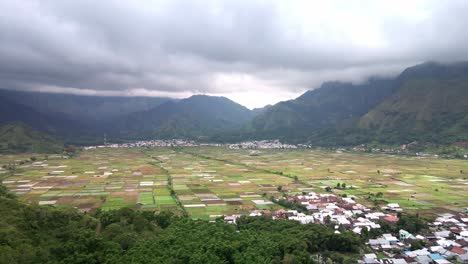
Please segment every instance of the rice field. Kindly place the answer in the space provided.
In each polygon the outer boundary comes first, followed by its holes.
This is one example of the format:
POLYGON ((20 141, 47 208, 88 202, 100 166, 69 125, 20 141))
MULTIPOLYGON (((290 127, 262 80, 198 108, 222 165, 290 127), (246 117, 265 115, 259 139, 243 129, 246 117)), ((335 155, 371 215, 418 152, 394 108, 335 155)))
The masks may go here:
POLYGON ((318 192, 323 192, 326 186, 334 187, 345 184, 346 188, 334 188, 333 192, 339 194, 354 195, 362 202, 372 206, 376 204, 373 198, 375 194, 382 193, 381 197, 377 201, 377 205, 383 202, 398 203, 407 210, 428 213, 463 210, 468 207, 468 160, 450 160, 431 157, 403 156, 362 153, 347 153, 312 150, 268 150, 249 155, 249 151, 244 150, 194 149, 197 154, 205 156, 215 157, 220 160, 227 160, 239 162, 259 169, 279 172, 284 175, 293 176, 312 190, 318 192))
POLYGON ((130 207, 153 211, 170 210, 180 214, 187 214, 194 218, 211 219, 224 215, 249 213, 253 210, 271 211, 282 207, 269 201, 269 197, 310 191, 325 192, 325 187, 331 187, 334 193, 351 196, 370 206, 383 205, 389 202, 399 203, 405 210, 429 214, 439 212, 461 211, 468 206, 468 162, 461 160, 449 160, 425 157, 412 157, 362 153, 340 153, 321 150, 265 150, 255 151, 208 147, 192 147, 188 148, 116 149, 99 149, 84 151, 77 157, 71 158, 28 154, 0 156, 0 165, 16 164, 13 173, 0 168, 3 184, 18 195, 23 201, 60 206, 72 206, 84 211, 98 209, 107 210, 130 207), (34 156, 36 161, 29 160, 34 156))

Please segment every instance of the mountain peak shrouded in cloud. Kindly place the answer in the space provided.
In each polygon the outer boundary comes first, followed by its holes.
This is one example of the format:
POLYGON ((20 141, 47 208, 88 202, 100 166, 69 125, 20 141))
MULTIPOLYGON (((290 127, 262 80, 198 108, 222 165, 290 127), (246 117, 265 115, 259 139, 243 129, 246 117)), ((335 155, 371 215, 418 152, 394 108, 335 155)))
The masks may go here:
POLYGON ((430 60, 449 62, 468 59, 467 6, 465 1, 292 1, 119 1, 115 0, 91 1, 38 1, 32 0, 20 1, 6 0, 0 2, 0 81, 2 89, 23 90, 94 95, 170 97, 183 98, 200 93, 227 97, 250 108, 257 107, 296 97, 305 91, 320 86, 323 81, 336 80, 357 83, 373 76, 393 77, 408 66, 430 60))

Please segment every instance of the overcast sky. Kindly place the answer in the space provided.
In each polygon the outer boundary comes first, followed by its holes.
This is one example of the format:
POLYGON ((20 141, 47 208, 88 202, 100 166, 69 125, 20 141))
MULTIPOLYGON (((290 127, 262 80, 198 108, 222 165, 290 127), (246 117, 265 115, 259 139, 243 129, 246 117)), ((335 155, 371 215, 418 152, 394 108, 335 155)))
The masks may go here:
POLYGON ((225 96, 250 108, 262 106, 293 98, 307 90, 319 87, 322 82, 333 80, 360 82, 371 76, 393 76, 408 66, 429 60, 450 61, 468 60, 468 1, 445 0, 423 1, 412 0, 326 1, 263 1, 251 0, 201 1, 175 0, 166 1, 78 0, 35 1, 31 0, 0 0, 0 88, 105 95, 136 95, 186 97, 196 93, 225 96))

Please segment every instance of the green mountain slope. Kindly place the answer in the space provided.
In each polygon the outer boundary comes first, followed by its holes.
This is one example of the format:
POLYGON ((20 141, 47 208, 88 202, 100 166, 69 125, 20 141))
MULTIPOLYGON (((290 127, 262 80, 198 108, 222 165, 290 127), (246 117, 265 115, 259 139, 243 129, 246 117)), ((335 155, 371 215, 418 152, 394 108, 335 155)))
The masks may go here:
POLYGON ((170 101, 150 110, 131 114, 117 124, 117 128, 113 131, 118 131, 118 135, 130 138, 192 138, 203 139, 221 133, 232 130, 238 129, 253 117, 253 112, 246 108, 226 98, 200 95, 198 95, 176 102, 170 101))
POLYGON ((0 127, 0 153, 18 153, 23 152, 46 153, 54 153, 61 152, 64 146, 51 137, 46 134, 39 132, 28 127, 21 123, 14 123, 10 124, 4 125, 0 127))
POLYGON ((382 99, 391 94, 394 84, 393 80, 372 79, 363 84, 355 85, 348 83, 332 82, 323 84, 320 88, 305 93, 297 99, 279 103, 270 107, 253 119, 246 129, 249 136, 256 138, 279 138, 283 140, 290 141, 304 142, 312 137, 330 129, 335 130, 341 130, 352 126, 358 118, 381 101, 382 99))
POLYGON ((432 141, 438 143, 451 142, 468 138, 468 63, 460 63, 446 66, 434 63, 426 63, 406 70, 400 77, 401 85, 394 93, 361 118, 358 123, 359 128, 374 131, 381 141, 394 141, 399 139, 432 141))
POLYGON ((318 145, 348 145, 375 142, 395 144, 406 143, 413 140, 446 144, 461 140, 468 140, 468 63, 457 63, 448 65, 436 63, 425 63, 407 69, 396 78, 388 80, 381 80, 371 79, 366 84, 357 85, 342 83, 326 83, 316 90, 308 91, 297 99, 276 104, 257 116, 246 126, 245 135, 249 138, 277 138, 291 142, 307 142, 318 145))

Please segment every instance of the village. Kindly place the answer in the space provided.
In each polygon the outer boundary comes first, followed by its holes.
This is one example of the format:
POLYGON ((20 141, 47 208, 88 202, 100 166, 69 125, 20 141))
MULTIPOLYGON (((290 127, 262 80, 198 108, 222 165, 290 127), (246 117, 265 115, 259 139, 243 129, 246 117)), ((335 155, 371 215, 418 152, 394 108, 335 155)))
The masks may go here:
POLYGON ((233 144, 207 143, 199 143, 192 140, 179 139, 161 140, 149 140, 139 141, 124 143, 107 143, 107 139, 104 139, 104 145, 87 146, 82 148, 85 150, 89 150, 103 148, 129 148, 152 147, 200 147, 198 146, 207 147, 226 147, 230 149, 296 149, 299 147, 306 148, 311 146, 305 145, 300 145, 286 144, 282 143, 278 140, 247 141, 233 144))
POLYGON ((198 146, 198 144, 193 141, 187 140, 178 139, 164 140, 149 140, 139 141, 124 143, 107 143, 107 139, 104 139, 104 145, 88 146, 84 147, 84 150, 89 150, 103 148, 114 148, 112 149, 121 148, 128 148, 151 147, 176 147, 174 146, 187 147, 198 146))
MULTIPOLYGON (((258 210, 250 212, 251 217, 268 215, 277 220, 289 219, 298 221, 303 224, 313 223, 333 226, 337 235, 345 230, 349 230, 359 235, 370 234, 382 234, 367 241, 369 252, 363 255, 359 263, 366 264, 405 264, 416 263, 423 264, 468 263, 468 214, 464 213, 453 214, 447 213, 439 215, 434 222, 428 223, 428 231, 418 234, 413 234, 403 229, 395 233, 383 233, 381 224, 396 225, 403 210, 397 203, 389 203, 378 210, 371 209, 355 201, 353 197, 343 197, 333 194, 319 194, 311 192, 306 194, 289 196, 282 199, 292 204, 298 204, 307 210, 305 211, 279 209, 271 213, 258 210)), ((235 224, 240 215, 232 215, 224 217, 225 222, 235 224)))
MULTIPOLYGON (((234 143, 199 142, 194 140, 182 139, 150 140, 145 140, 122 143, 109 143, 105 137, 102 145, 93 145, 83 147, 83 150, 88 150, 104 148, 118 149, 119 148, 135 148, 174 147, 215 147, 226 148, 232 150, 239 150, 246 149, 251 150, 274 149, 278 150, 285 149, 313 149, 314 146, 307 144, 290 144, 284 143, 277 139, 271 140, 253 140, 234 143)), ((399 147, 370 147, 363 144, 351 147, 333 149, 338 153, 350 152, 353 153, 362 153, 362 152, 387 154, 392 155, 408 155, 420 157, 447 158, 451 158, 468 159, 468 153, 464 153, 455 155, 453 153, 440 155, 435 153, 430 153, 409 151, 411 147, 417 144, 415 141, 408 144, 404 144, 399 147)))

